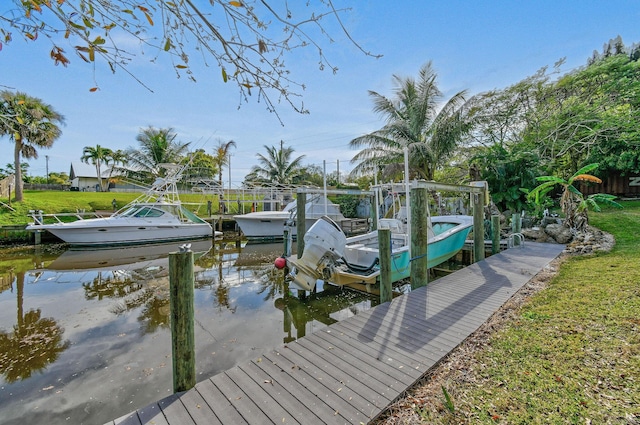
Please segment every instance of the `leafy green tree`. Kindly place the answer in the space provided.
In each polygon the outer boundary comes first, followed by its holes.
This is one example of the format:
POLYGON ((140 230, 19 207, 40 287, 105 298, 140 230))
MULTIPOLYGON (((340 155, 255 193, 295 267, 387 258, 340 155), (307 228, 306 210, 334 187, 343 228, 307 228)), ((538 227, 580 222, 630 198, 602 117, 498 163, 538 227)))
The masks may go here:
MULTIPOLYGON (((292 184, 300 174, 301 168, 301 163, 305 156, 302 155, 292 159, 294 151, 293 147, 283 147, 282 142, 280 149, 272 146, 263 145, 266 150, 266 155, 258 153, 257 157, 260 165, 253 166, 248 177, 271 183, 288 184, 292 184)), ((244 181, 249 181, 246 176, 244 181)))
POLYGON ((189 143, 176 142, 177 135, 172 128, 157 129, 151 126, 141 130, 136 139, 139 143, 138 148, 130 148, 126 150, 127 160, 127 168, 132 176, 147 182, 151 181, 157 177, 162 176, 164 171, 159 165, 165 163, 180 163, 188 151, 189 143))
POLYGON ((3 118, 0 122, 0 136, 8 136, 14 143, 15 200, 19 202, 23 200, 23 179, 21 165, 21 158, 29 159, 38 157, 37 148, 50 148, 62 133, 59 125, 64 123, 64 117, 60 114, 50 105, 37 98, 33 97, 21 92, 1 91, 0 96, 0 114, 3 118))
POLYGON ((610 54, 587 66, 568 73, 546 87, 544 94, 538 100, 535 113, 537 120, 525 128, 522 136, 524 141, 533 149, 537 150, 540 157, 549 170, 565 169, 564 176, 570 176, 584 164, 600 163, 598 172, 604 174, 611 170, 618 170, 624 173, 636 173, 640 172, 640 88, 640 61, 631 59, 627 54, 610 54))
POLYGON ((522 150, 522 144, 515 144, 505 147, 497 143, 487 148, 482 149, 472 158, 471 163, 479 172, 478 180, 484 180, 488 182, 492 200, 500 211, 509 210, 513 212, 518 212, 528 209, 526 192, 536 187, 536 178, 539 174, 539 159, 534 151, 522 150))
POLYGON ((198 149, 191 153, 181 161, 185 164, 189 161, 190 165, 187 174, 189 179, 196 179, 200 178, 205 179, 213 179, 218 173, 218 169, 216 165, 216 159, 211 155, 206 153, 204 149, 198 149))
POLYGON ((436 82, 437 75, 430 61, 420 69, 418 79, 393 77, 396 84, 395 97, 391 99, 373 91, 369 92, 374 102, 374 112, 381 114, 386 119, 386 126, 371 133, 354 139, 349 143, 352 148, 364 148, 354 156, 351 163, 356 163, 352 173, 361 174, 376 172, 381 166, 385 168, 388 175, 403 169, 403 149, 408 146, 410 171, 420 178, 432 180, 436 169, 444 164, 471 129, 470 123, 466 118, 463 106, 465 102, 465 91, 458 92, 445 102, 436 82))
MULTIPOLYGON (((102 177, 102 172, 101 168, 102 164, 107 165, 112 158, 113 152, 111 149, 96 145, 95 147, 89 146, 84 147, 83 154, 80 158, 82 162, 89 164, 90 163, 95 166, 96 170, 97 179, 98 179, 101 191, 106 191, 102 177)), ((107 181, 108 184, 108 178, 107 181)))

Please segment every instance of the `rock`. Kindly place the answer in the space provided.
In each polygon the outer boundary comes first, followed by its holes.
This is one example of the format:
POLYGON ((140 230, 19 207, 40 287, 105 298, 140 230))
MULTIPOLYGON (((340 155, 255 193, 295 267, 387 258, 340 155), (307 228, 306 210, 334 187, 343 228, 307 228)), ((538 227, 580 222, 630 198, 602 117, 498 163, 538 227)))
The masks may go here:
POLYGON ((536 242, 545 242, 549 241, 549 237, 542 228, 536 227, 532 228, 524 228, 520 231, 526 238, 532 240, 536 242))
POLYGON ((550 224, 545 227, 545 233, 551 237, 558 243, 563 244, 567 244, 573 239, 573 235, 570 229, 560 224, 550 224))

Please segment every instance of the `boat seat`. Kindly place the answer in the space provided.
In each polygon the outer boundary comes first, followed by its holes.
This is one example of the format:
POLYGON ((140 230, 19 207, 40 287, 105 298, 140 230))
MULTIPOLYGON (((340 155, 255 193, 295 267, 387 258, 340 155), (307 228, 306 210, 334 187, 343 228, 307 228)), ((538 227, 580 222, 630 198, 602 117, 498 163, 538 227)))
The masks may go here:
POLYGON ((351 244, 346 246, 347 249, 360 249, 365 247, 366 246, 362 243, 357 243, 359 244, 351 244))

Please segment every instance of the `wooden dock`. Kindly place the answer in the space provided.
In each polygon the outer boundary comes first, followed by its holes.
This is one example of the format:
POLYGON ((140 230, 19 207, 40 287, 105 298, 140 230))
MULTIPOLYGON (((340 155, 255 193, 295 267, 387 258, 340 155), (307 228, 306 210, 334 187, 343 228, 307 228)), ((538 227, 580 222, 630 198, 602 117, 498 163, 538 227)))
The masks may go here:
POLYGON ((526 246, 509 249, 435 281, 427 286, 322 329, 310 335, 256 357, 231 369, 200 382, 191 390, 171 396, 115 420, 112 424, 364 424, 375 418, 400 395, 478 328, 517 291, 562 252, 564 245, 526 242, 526 246))

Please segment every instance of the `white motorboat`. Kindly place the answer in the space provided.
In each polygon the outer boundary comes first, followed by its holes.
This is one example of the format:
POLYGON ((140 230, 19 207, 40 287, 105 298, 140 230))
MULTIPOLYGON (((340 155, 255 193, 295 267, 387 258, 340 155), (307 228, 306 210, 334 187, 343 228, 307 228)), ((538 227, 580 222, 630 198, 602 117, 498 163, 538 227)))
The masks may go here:
MULTIPOLYGON (((240 215, 234 215, 234 218, 245 237, 250 240, 263 239, 283 239, 285 226, 288 225, 291 229, 291 236, 297 236, 296 223, 297 201, 294 200, 286 205, 284 209, 280 211, 268 211, 256 212, 240 215)), ((326 196, 320 195, 314 195, 309 197, 305 205, 305 225, 308 230, 321 216, 328 216, 335 222, 340 223, 346 219, 340 211, 339 205, 331 202, 326 196)))
POLYGON ((35 221, 25 228, 31 231, 48 231, 72 246, 113 246, 143 244, 208 238, 214 236, 222 236, 221 232, 214 231, 211 225, 184 207, 180 202, 176 185, 185 167, 172 164, 162 164, 167 170, 167 176, 158 179, 146 193, 108 217, 81 219, 71 222, 64 222, 57 215, 45 216, 38 212, 31 214, 35 221), (45 223, 46 217, 53 217, 54 223, 45 223))

